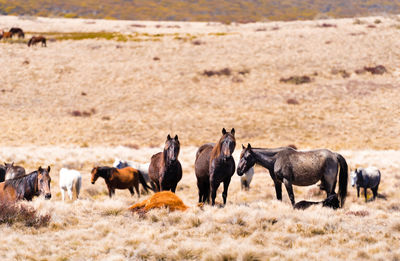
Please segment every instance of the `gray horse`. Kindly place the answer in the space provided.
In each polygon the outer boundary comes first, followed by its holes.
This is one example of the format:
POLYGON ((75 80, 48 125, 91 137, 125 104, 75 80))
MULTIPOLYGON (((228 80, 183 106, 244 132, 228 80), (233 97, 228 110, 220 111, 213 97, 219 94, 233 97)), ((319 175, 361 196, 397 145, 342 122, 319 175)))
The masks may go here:
POLYGON ((5 180, 8 180, 16 178, 23 176, 25 176, 26 173, 24 168, 20 166, 14 166, 14 162, 10 163, 4 163, 5 165, 5 180))
POLYGON ((377 195, 378 189, 380 183, 381 175, 380 170, 375 167, 369 167, 367 168, 358 168, 353 172, 351 174, 351 184, 354 188, 355 184, 357 188, 357 197, 359 197, 360 191, 360 187, 364 188, 364 194, 365 200, 367 203, 367 188, 371 188, 371 189, 373 193, 373 199, 374 201, 377 195))
POLYGON ((339 154, 326 149, 313 150, 307 151, 298 151, 289 147, 284 147, 272 149, 252 148, 249 143, 246 149, 242 144, 243 149, 241 153, 241 158, 237 168, 238 175, 241 176, 257 163, 268 169, 271 177, 274 181, 277 199, 282 201, 282 183, 284 183, 293 207, 295 203, 294 195, 292 185, 305 186, 313 185, 320 180, 323 184, 328 197, 334 194, 338 175, 339 173, 339 189, 338 194, 340 201, 340 207, 344 206, 345 199, 347 195, 348 167, 345 159, 339 154))

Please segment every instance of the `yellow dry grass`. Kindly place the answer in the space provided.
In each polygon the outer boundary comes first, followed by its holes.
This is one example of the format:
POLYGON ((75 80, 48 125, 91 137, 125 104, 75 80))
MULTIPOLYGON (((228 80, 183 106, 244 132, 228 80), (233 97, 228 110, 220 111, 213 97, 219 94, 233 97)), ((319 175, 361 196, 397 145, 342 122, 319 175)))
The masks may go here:
MULTIPOLYGON (((101 32, 164 34, 159 41, 145 42, 102 40, 72 40, 49 42, 47 48, 30 48, 20 43, 0 42, 0 161, 16 161, 30 171, 40 166, 51 165, 53 198, 48 202, 40 198, 27 204, 52 215, 51 226, 37 229, 25 227, 18 223, 11 226, 0 225, 0 260, 87 260, 254 260, 301 259, 366 260, 400 260, 400 191, 400 142, 398 132, 400 128, 399 78, 400 50, 397 38, 399 22, 397 17, 378 17, 382 22, 374 28, 367 28, 376 18, 360 18, 364 23, 354 23, 353 19, 322 21, 338 25, 328 28, 318 27, 321 21, 263 23, 227 26, 216 23, 175 23, 57 19, 20 20, 14 17, 0 17, 0 29, 18 25, 30 32, 101 32), (238 143, 235 158, 240 154, 239 144, 249 142, 258 147, 270 147, 294 144, 301 148, 324 147, 339 151, 346 159, 350 167, 374 165, 382 170, 382 182, 379 190, 380 196, 375 202, 366 203, 350 188, 345 208, 337 211, 314 206, 305 211, 293 210, 284 191, 283 202, 276 201, 273 183, 264 169, 257 168, 249 193, 241 191, 238 176, 234 176, 229 189, 227 206, 223 208, 207 206, 197 207, 197 189, 193 166, 197 145, 218 140, 222 127, 235 127, 238 143), (131 197, 128 191, 117 191, 114 199, 108 199, 107 190, 101 179, 94 185, 90 185, 90 170, 95 164, 111 165, 116 157, 145 163, 160 149, 168 133, 178 134, 182 145, 180 156, 184 175, 177 189, 177 195, 189 208, 183 212, 170 212, 165 209, 150 210, 144 217, 127 211, 128 207, 151 196, 131 197), (58 171, 63 166, 80 170, 83 175, 83 186, 80 200, 62 202, 58 182, 58 171), (383 64, 389 72, 383 75, 355 74, 355 69, 383 64), (280 78, 307 75, 314 79, 310 84, 297 85, 280 83, 280 78), (232 74, 208 77, 203 75, 204 70, 220 70, 228 67, 232 74), (332 73, 332 69, 350 72, 349 79, 332 73), (86 112, 87 117, 73 117, 73 111, 86 112), (142 23, 147 27, 131 27, 133 23, 142 23), (298 104, 288 104, 287 99, 296 99, 298 104), (167 28, 173 24, 179 24, 181 28, 167 28), (192 43, 193 36, 200 42, 192 43)), ((322 200, 325 196, 314 186, 294 189, 296 199, 322 200)), ((222 201, 220 190, 217 201, 222 201)))

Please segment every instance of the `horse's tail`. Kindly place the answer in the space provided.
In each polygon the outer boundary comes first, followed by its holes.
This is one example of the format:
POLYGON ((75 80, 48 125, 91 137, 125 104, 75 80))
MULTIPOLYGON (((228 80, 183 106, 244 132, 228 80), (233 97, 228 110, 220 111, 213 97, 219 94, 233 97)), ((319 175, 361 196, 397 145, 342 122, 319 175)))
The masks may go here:
POLYGON ((154 193, 154 189, 148 186, 148 184, 147 184, 143 175, 142 171, 138 170, 139 178, 139 180, 146 192, 148 192, 148 189, 152 190, 154 193))
POLYGON ((340 167, 339 180, 339 189, 340 207, 343 208, 347 194, 348 178, 348 166, 346 161, 342 155, 338 154, 337 153, 337 158, 339 162, 340 167))
POLYGON ((82 181, 82 180, 81 176, 78 176, 75 184, 75 190, 76 198, 78 199, 80 192, 82 181))

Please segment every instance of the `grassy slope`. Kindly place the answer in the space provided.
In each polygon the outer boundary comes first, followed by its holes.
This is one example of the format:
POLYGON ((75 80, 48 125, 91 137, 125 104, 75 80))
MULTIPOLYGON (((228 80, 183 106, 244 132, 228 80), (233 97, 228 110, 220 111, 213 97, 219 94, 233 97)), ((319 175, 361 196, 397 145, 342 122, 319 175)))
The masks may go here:
POLYGON ((271 0, 258 1, 222 0, 217 1, 195 0, 178 1, 170 0, 164 1, 150 0, 139 0, 135 1, 123 0, 117 1, 103 0, 99 1, 95 0, 80 1, 76 0, 67 1, 29 0, 20 0, 10 1, 0 0, 0 13, 11 15, 28 15, 78 17, 122 19, 135 20, 160 20, 203 21, 220 21, 224 22, 239 21, 243 22, 265 20, 284 20, 311 19, 322 14, 333 17, 344 17, 382 13, 398 13, 400 9, 400 4, 393 1, 367 0, 369 1, 357 0, 350 1, 344 0, 310 0, 306 1, 292 0, 275 1, 271 0))

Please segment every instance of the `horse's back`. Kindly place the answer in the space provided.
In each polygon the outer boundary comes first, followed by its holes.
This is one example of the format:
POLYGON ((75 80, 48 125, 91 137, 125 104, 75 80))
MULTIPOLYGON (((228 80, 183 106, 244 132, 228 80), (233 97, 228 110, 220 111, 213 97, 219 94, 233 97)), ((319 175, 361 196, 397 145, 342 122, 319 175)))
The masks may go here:
POLYGON ((60 187, 67 186, 72 186, 72 183, 78 181, 76 180, 81 179, 81 174, 79 171, 72 169, 65 168, 61 168, 59 172, 59 179, 60 187))
POLYGON ((160 171, 161 167, 160 164, 162 157, 162 152, 160 152, 155 154, 151 157, 151 161, 149 165, 148 172, 148 173, 150 177, 153 181, 158 181, 160 171))
POLYGON ((215 145, 211 143, 207 143, 207 144, 202 145, 198 150, 196 154, 195 169, 196 176, 199 178, 204 177, 209 177, 209 166, 211 153, 214 146, 215 145))
POLYGON ((363 177, 367 182, 368 183, 363 185, 372 188, 377 186, 378 185, 379 185, 381 177, 381 174, 378 168, 374 167, 368 167, 364 169, 363 168, 359 168, 362 172, 363 177))

